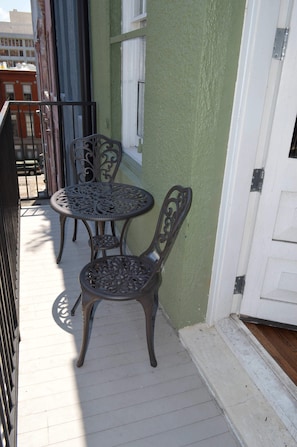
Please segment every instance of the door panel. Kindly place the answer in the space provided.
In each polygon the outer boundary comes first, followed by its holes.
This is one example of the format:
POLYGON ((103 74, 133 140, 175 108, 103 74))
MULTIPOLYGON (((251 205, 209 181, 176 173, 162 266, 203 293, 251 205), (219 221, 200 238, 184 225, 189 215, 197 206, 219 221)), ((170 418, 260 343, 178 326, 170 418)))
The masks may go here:
POLYGON ((297 326, 297 160, 294 156, 294 148, 295 128, 297 109, 297 54, 296 50, 297 34, 297 7, 295 1, 292 12, 288 44, 286 54, 282 68, 272 126, 266 163, 263 189, 261 194, 246 276, 246 285, 240 311, 241 315, 297 326))
POLYGON ((296 206, 297 202, 297 192, 287 191, 282 191, 279 204, 277 213, 275 226, 273 234, 273 239, 275 240, 291 242, 297 243, 297 210, 296 206))
MULTIPOLYGON (((268 260, 265 271, 263 284, 260 296, 260 299, 264 300, 268 300, 286 303, 297 304, 297 259, 288 260, 288 253, 285 252, 286 260, 280 257, 274 258, 271 256, 268 260)), ((292 255, 296 255, 294 251, 292 255)))

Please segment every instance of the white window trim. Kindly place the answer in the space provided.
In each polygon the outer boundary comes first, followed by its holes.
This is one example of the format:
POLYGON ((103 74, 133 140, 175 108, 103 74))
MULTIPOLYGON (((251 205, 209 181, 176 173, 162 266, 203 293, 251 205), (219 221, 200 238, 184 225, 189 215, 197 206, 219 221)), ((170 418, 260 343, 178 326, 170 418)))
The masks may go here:
MULTIPOLYGON (((122 42, 122 133, 122 141, 124 152, 140 164, 142 163, 141 147, 143 143, 142 136, 137 135, 138 99, 138 81, 145 81, 145 37, 140 37, 128 40, 122 42)), ((146 13, 136 16, 134 15, 135 9, 135 0, 122 0, 122 33, 126 33, 138 29, 142 26, 142 21, 146 19, 146 13)), ((146 1, 143 6, 146 7, 146 1)))

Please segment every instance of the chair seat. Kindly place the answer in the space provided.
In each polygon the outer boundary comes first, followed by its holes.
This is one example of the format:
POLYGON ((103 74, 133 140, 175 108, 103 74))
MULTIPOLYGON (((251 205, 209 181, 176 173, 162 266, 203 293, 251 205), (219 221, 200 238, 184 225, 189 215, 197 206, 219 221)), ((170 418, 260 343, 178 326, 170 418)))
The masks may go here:
MULTIPOLYGON (((139 296, 139 292, 145 287, 152 278, 154 267, 154 262, 148 258, 133 256, 126 256, 117 255, 100 258, 86 265, 81 272, 80 277, 81 286, 91 294, 96 293, 103 299, 116 300, 125 300, 134 299, 139 296)), ((157 280, 157 276, 155 274, 155 280, 157 280)), ((155 285, 156 281, 152 281, 155 285)))
MULTIPOLYGON (((117 237, 110 234, 105 234, 103 235, 99 235, 93 236, 92 240, 93 242, 94 251, 97 252, 100 250, 108 250, 116 248, 120 246, 120 243, 118 238, 117 237)), ((89 240, 89 245, 91 245, 90 242, 89 240)))

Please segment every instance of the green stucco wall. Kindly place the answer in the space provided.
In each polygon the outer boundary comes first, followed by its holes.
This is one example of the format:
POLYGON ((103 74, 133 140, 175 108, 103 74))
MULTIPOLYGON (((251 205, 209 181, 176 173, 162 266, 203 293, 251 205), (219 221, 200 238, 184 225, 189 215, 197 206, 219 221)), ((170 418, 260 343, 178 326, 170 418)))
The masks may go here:
MULTIPOLYGON (((150 240, 160 206, 166 191, 174 184, 190 185, 193 190, 193 203, 189 214, 165 267, 160 294, 160 301, 176 329, 205 320, 207 306, 216 232, 227 147, 245 4, 245 0, 147 0, 145 122, 142 167, 138 166, 130 160, 124 161, 119 177, 120 181, 139 184, 151 191, 155 198, 155 208, 147 215, 134 220, 129 231, 129 247, 135 252, 140 252, 150 240)), ((99 36, 93 29, 94 23, 100 24, 102 19, 100 8, 106 13, 109 3, 105 0, 91 0, 91 21, 94 98, 99 105, 100 115, 98 122, 102 133, 107 131, 119 139, 121 133, 120 100, 120 43, 106 46, 106 35, 103 39, 105 44, 96 43, 99 36), (110 91, 108 91, 100 73, 105 61, 109 64, 110 91), (110 125, 108 130, 103 124, 108 121, 110 125)), ((120 2, 115 0, 110 9, 112 37, 119 33, 120 2)))

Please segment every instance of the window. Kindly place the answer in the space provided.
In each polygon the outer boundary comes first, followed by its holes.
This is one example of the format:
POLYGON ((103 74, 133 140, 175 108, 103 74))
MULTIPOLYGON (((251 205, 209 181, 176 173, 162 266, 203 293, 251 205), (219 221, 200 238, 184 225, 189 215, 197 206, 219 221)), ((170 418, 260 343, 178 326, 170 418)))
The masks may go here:
POLYGON ((26 113, 25 115, 26 129, 26 133, 28 137, 30 136, 34 136, 34 127, 33 118, 31 114, 26 113))
MULTIPOLYGON (((144 101, 145 79, 145 63, 146 41, 145 37, 140 37, 127 40, 122 43, 122 141, 124 150, 137 161, 141 164, 141 146, 143 142, 144 134, 144 101)), ((122 34, 145 26, 146 22, 146 0, 122 0, 122 34)))
POLYGON ((24 156, 22 148, 20 145, 15 144, 15 152, 16 160, 23 160, 24 158, 24 156))
POLYGON ((137 135, 143 139, 144 133, 144 92, 145 82, 140 80, 141 81, 138 81, 137 104, 137 135))
POLYGON ((38 159, 38 156, 36 154, 36 148, 34 151, 34 147, 31 145, 26 145, 25 148, 25 154, 27 159, 38 159))
POLYGON ((26 50, 26 57, 29 58, 35 58, 35 51, 33 50, 26 50))
POLYGON ((12 113, 11 116, 12 127, 13 131, 13 135, 14 137, 18 137, 19 135, 18 128, 17 115, 12 113))
POLYGON ((12 84, 5 84, 5 88, 6 98, 8 100, 14 100, 15 98, 14 89, 14 85, 12 84))
POLYGON ((29 39, 26 39, 25 42, 25 47, 33 47, 34 45, 34 44, 33 40, 29 39))
POLYGON ((134 20, 140 20, 146 17, 146 0, 134 0, 134 20))
POLYGON ((32 92, 31 85, 29 84, 23 84, 23 99, 26 101, 31 101, 32 99, 32 92))

